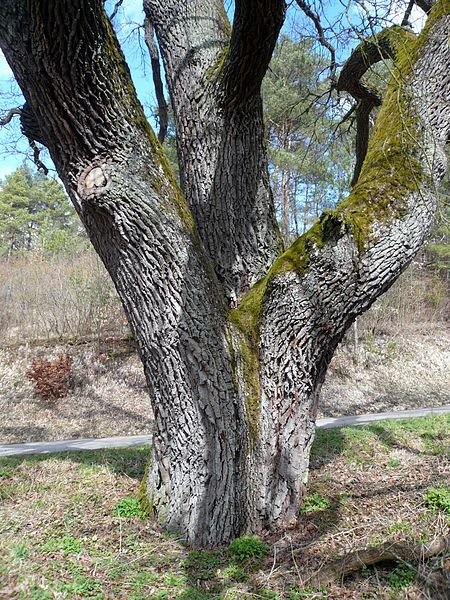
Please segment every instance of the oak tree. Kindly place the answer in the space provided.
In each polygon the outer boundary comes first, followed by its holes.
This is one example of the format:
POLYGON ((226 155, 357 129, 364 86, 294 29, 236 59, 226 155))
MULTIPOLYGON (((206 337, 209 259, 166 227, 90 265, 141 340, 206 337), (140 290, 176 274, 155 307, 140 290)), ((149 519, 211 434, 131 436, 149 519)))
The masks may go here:
POLYGON ((142 487, 143 501, 169 529, 179 532, 193 545, 217 546, 246 531, 280 528, 295 523, 305 483, 321 384, 334 351, 352 321, 394 282, 421 246, 433 219, 437 187, 446 167, 443 148, 450 134, 449 0, 438 0, 420 37, 399 25, 362 42, 344 66, 335 86, 350 93, 359 101, 362 126, 370 107, 380 103, 360 80, 370 64, 388 55, 396 65, 352 194, 332 210, 326 212, 308 232, 284 250, 278 233, 269 182, 260 90, 285 14, 284 0, 236 0, 232 28, 222 0, 144 0, 145 13, 156 34, 164 65, 176 129, 181 188, 177 184, 158 141, 146 119, 130 79, 130 74, 101 0, 2 0, 0 7, 0 45, 26 100, 20 116, 24 133, 32 142, 46 146, 93 244, 114 281, 136 339, 146 375, 155 419, 152 455, 142 487))

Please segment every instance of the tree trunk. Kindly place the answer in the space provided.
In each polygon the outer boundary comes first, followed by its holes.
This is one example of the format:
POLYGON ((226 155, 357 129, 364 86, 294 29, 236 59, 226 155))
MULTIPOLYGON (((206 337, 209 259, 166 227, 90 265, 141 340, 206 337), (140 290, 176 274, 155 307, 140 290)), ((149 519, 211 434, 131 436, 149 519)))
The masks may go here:
MULTIPOLYGON (((162 54, 175 121, 181 186, 193 215, 200 236, 231 306, 264 274, 282 248, 281 238, 277 229, 273 201, 269 183, 261 100, 259 86, 251 93, 236 100, 235 96, 240 90, 226 89, 223 76, 226 71, 227 60, 236 44, 230 48, 231 28, 221 0, 193 0, 182 3, 172 0, 144 0, 144 7, 147 17, 154 25, 162 54)), ((271 21, 267 8, 271 3, 267 0, 260 3, 253 1, 253 21, 268 29, 274 45, 282 20, 276 15, 271 21)), ((239 55, 230 64, 244 62, 250 50, 265 70, 268 60, 257 47, 238 49, 239 55)), ((252 74, 245 73, 245 87, 251 90, 252 74)))
POLYGON ((443 147, 449 136, 450 108, 445 101, 449 83, 448 2, 438 2, 419 41, 398 39, 404 51, 379 117, 357 187, 339 207, 324 214, 318 223, 275 260, 279 245, 267 177, 259 89, 284 13, 284 3, 271 0, 238 0, 231 38, 220 0, 176 2, 145 1, 146 11, 155 27, 165 65, 176 120, 184 197, 136 98, 129 73, 100 0, 3 0, 0 6, 0 45, 27 99, 26 135, 45 143, 76 208, 121 297, 144 364, 155 420, 153 454, 142 489, 145 503, 169 529, 177 531, 195 546, 223 545, 244 531, 285 526, 296 521, 306 478, 320 388, 333 352, 352 321, 389 287, 419 249, 433 217, 436 187, 445 170, 443 147), (230 311, 227 304, 237 302, 247 289, 238 307, 230 311), (217 58, 229 44, 221 65, 217 58))

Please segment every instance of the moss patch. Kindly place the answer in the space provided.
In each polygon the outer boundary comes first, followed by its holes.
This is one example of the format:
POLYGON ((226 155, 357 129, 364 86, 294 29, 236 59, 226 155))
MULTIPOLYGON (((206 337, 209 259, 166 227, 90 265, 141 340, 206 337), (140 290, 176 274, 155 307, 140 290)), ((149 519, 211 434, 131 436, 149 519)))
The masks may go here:
POLYGON ((147 486, 148 474, 150 467, 152 458, 153 457, 149 456, 141 482, 140 481, 137 497, 137 499, 143 512, 148 516, 154 516, 154 509, 152 504, 148 497, 147 490, 147 486))
POLYGON ((412 104, 408 89, 408 81, 411 71, 432 24, 444 14, 450 14, 450 0, 440 0, 433 9, 422 34, 417 38, 402 27, 394 27, 380 34, 381 38, 387 35, 396 53, 395 69, 370 142, 368 152, 358 182, 347 199, 342 202, 336 209, 324 212, 320 220, 277 259, 265 277, 258 282, 245 296, 237 309, 230 311, 229 319, 240 332, 240 351, 244 365, 244 376, 247 387, 247 405, 251 431, 255 434, 260 402, 259 355, 260 328, 266 293, 271 279, 283 273, 292 272, 300 274, 305 273, 314 254, 328 243, 338 240, 347 231, 352 235, 361 255, 373 239, 373 226, 377 223, 386 223, 403 216, 406 210, 405 198, 410 194, 417 191, 425 176, 421 163, 417 141, 421 126, 412 104))
POLYGON ((229 46, 227 45, 220 50, 217 55, 216 59, 206 72, 206 78, 208 82, 213 82, 217 81, 220 77, 223 71, 229 52, 229 46))
MULTIPOLYGON (((260 325, 263 309, 263 301, 269 277, 268 275, 254 285, 244 298, 238 308, 229 312, 229 320, 237 328, 239 354, 242 361, 242 368, 246 389, 246 407, 248 418, 249 435, 251 442, 255 442, 258 434, 258 420, 260 404, 259 340, 260 336, 260 325)), ((234 364, 237 369, 237 361, 233 348, 234 364)))

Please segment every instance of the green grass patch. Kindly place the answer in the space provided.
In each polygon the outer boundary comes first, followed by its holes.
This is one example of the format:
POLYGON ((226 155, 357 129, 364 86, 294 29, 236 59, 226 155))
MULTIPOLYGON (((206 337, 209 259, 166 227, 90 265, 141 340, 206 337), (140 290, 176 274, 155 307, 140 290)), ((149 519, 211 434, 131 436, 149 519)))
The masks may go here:
POLYGON ((416 577, 416 570, 410 565, 405 563, 401 563, 392 571, 386 574, 385 578, 392 589, 399 590, 404 589, 412 584, 416 577))
POLYGON ((136 498, 131 497, 127 497, 117 502, 114 508, 114 514, 121 518, 138 518, 145 519, 148 517, 142 509, 139 502, 136 498))
POLYGON ((42 548, 44 552, 51 553, 61 551, 65 554, 79 554, 82 548, 82 544, 80 540, 76 539, 70 535, 63 535, 65 536, 52 538, 47 541, 42 548))
POLYGON ((259 537, 255 535, 243 536, 236 539, 230 544, 229 549, 230 554, 239 562, 242 562, 249 559, 258 559, 264 557, 269 551, 269 546, 261 541, 259 537))
MULTIPOLYGON (((233 541, 228 548, 204 551, 187 548, 173 535, 166 534, 152 518, 141 518, 141 507, 135 498, 148 457, 148 449, 134 448, 0 459, 0 488, 3 500, 0 506, 0 589, 7 589, 11 597, 40 599, 59 597, 71 600, 101 598, 213 600, 254 598, 292 600, 303 598, 327 598, 327 590, 299 587, 289 545, 278 551, 256 536, 243 536, 233 541), (272 573, 273 558, 277 565, 272 573)), ((428 541, 436 535, 435 525, 442 522, 442 512, 448 514, 448 488, 443 488, 439 479, 430 479, 433 470, 442 473, 443 456, 437 453, 445 447, 450 420, 446 415, 405 421, 380 422, 375 425, 318 431, 313 451, 314 468, 300 518, 300 544, 323 544, 315 569, 329 557, 327 535, 338 536, 341 525, 345 529, 360 524, 360 515, 374 515, 378 544, 392 538, 405 537, 428 541), (394 487, 408 475, 408 448, 417 464, 417 454, 426 456, 427 470, 417 469, 417 477, 403 489, 394 487), (373 462, 367 476, 380 479, 370 491, 364 474, 364 485, 360 484, 360 473, 355 476, 353 464, 360 465, 373 462), (390 506, 389 518, 383 523, 383 506, 390 506), (397 470, 397 453, 400 449, 402 468, 397 470), (402 511, 406 505, 410 507, 406 515, 402 511), (353 476, 350 486, 345 482, 353 476)), ((396 592, 410 574, 397 570, 391 581, 382 576, 382 586, 396 592)), ((302 554, 294 556, 298 565, 302 563, 302 554)), ((379 583, 374 582, 373 592, 377 593, 379 583)))
POLYGON ((210 580, 215 578, 218 570, 222 563, 221 559, 216 553, 209 551, 191 551, 188 555, 186 561, 184 562, 184 566, 191 580, 210 580))
MULTIPOLYGON (((393 450, 398 449, 411 450, 425 455, 442 456, 448 456, 450 452, 450 439, 448 433, 450 429, 450 415, 432 415, 425 417, 382 421, 371 424, 331 429, 318 429, 311 453, 312 463, 328 460, 341 456, 350 462, 354 461, 361 464, 373 462, 375 456, 379 459, 381 454, 387 455, 393 450)), ((386 464, 391 467, 399 466, 398 459, 386 458, 386 464)))
POLYGON ((432 487, 428 489, 425 500, 427 507, 435 511, 443 512, 448 515, 450 515, 450 488, 446 487, 432 487))
POLYGON ((317 493, 315 493, 310 496, 304 498, 303 505, 301 511, 303 513, 319 511, 328 509, 330 507, 330 503, 328 499, 317 493))

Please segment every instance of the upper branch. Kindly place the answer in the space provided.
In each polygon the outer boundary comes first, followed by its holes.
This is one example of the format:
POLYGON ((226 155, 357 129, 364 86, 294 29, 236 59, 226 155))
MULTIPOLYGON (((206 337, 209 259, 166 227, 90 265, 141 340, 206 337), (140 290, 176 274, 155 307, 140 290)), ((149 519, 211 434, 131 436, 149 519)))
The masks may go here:
MULTIPOLYGON (((399 36, 398 48, 393 75, 376 122, 359 180, 347 199, 330 211, 326 211, 315 225, 275 261, 265 278, 250 290, 233 315, 234 321, 257 341, 263 317, 267 323, 275 320, 275 312, 284 332, 290 329, 297 344, 300 335, 312 328, 318 330, 317 339, 327 340, 326 348, 330 348, 330 340, 337 343, 356 316, 368 308, 378 296, 385 292, 407 266, 421 246, 433 221, 437 200, 436 190, 445 173, 447 164, 444 148, 450 134, 450 106, 446 98, 450 83, 448 36, 450 32, 450 9, 448 0, 440 0, 430 15, 424 30, 418 38, 411 34, 399 36), (307 307, 304 320, 285 299, 290 295, 307 307), (281 317, 277 299, 281 304, 280 293, 285 311, 281 317)), ((365 60, 355 60, 355 72, 360 76, 365 68, 365 60)))
POLYGON ((356 100, 366 100, 378 107, 381 103, 381 99, 378 93, 361 82, 361 79, 369 69, 370 67, 384 59, 394 58, 400 41, 409 36, 411 40, 414 39, 414 35, 408 30, 398 26, 394 26, 384 30, 379 33, 364 40, 353 52, 342 68, 336 86, 337 91, 348 91, 356 100))
POLYGON ((151 61, 153 81, 158 105, 159 128, 158 137, 160 144, 164 142, 167 133, 168 125, 168 106, 165 97, 161 74, 161 67, 159 58, 159 54, 154 35, 154 29, 150 20, 147 16, 144 21, 144 30, 145 42, 149 51, 151 61))
POLYGON ((223 70, 221 83, 224 94, 223 103, 226 107, 242 105, 258 91, 268 67, 279 32, 284 21, 286 6, 284 0, 237 0, 236 3, 233 27, 227 59, 223 70))
POLYGON ((297 4, 307 17, 311 19, 316 29, 318 35, 318 39, 321 45, 327 49, 330 53, 331 60, 330 63, 330 79, 333 80, 335 75, 337 66, 336 61, 336 53, 335 49, 332 45, 326 38, 324 30, 322 26, 320 18, 318 14, 313 12, 311 8, 308 3, 303 0, 296 0, 297 4))
POLYGON ((371 89, 360 80, 371 66, 384 59, 390 58, 395 59, 398 48, 401 42, 415 39, 415 35, 408 30, 397 26, 393 26, 363 41, 353 52, 345 64, 341 72, 335 88, 340 91, 348 91, 358 102, 356 109, 356 122, 357 126, 356 137, 356 162, 351 183, 352 188, 358 180, 368 149, 370 128, 369 123, 369 117, 374 107, 381 105, 382 99, 376 90, 371 89))
POLYGON ((416 3, 416 0, 410 0, 402 20, 401 25, 402 26, 407 26, 409 22, 409 19, 411 15, 412 11, 413 8, 416 3))

